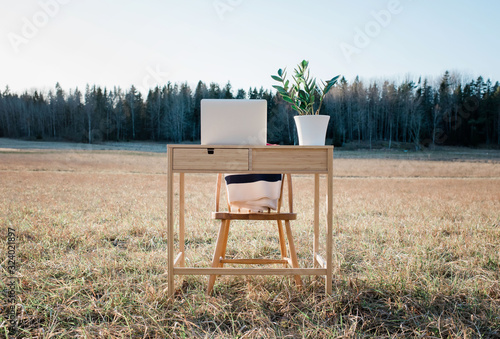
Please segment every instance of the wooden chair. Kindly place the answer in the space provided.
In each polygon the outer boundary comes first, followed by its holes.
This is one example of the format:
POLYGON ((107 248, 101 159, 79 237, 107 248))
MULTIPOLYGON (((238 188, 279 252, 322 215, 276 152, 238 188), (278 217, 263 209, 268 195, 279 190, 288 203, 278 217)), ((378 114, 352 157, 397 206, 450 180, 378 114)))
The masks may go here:
MULTIPOLYGON (((221 185, 223 178, 223 174, 219 173, 217 179, 215 198, 215 210, 212 214, 213 219, 221 220, 220 228, 218 234, 216 246, 213 257, 212 264, 213 268, 221 267, 225 264, 246 264, 250 265, 275 264, 289 265, 294 268, 299 267, 290 224, 290 220, 296 220, 297 215, 293 211, 293 198, 291 174, 284 174, 281 181, 281 191, 276 212, 246 212, 232 211, 228 200, 228 211, 224 212, 219 210, 221 190, 221 185), (279 246, 281 254, 281 259, 267 259, 261 258, 239 259, 226 259, 225 255, 228 238, 230 224, 231 220, 265 220, 276 221, 279 238, 279 246), (288 186, 288 198, 289 212, 281 212, 283 193, 285 178, 288 186), (284 224, 289 246, 289 255, 287 255, 287 249, 283 227, 283 222, 284 224)), ((210 275, 208 284, 207 293, 211 293, 216 279, 216 275, 210 275)), ((294 276, 297 286, 302 287, 302 282, 299 274, 294 276)), ((251 269, 247 273, 252 274, 251 269)))

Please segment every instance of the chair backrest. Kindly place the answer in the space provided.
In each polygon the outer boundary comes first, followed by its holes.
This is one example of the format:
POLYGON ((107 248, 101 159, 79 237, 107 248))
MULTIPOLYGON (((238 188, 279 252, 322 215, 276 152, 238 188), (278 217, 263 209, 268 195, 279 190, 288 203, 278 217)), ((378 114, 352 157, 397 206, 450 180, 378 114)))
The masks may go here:
MULTIPOLYGON (((276 212, 281 212, 281 209, 283 200, 284 182, 287 181, 288 193, 288 209, 290 213, 293 213, 293 195, 292 182, 291 175, 287 173, 282 175, 282 180, 280 180, 279 191, 279 196, 277 201, 276 212)), ((223 174, 219 173, 217 177, 216 187, 215 194, 215 211, 218 212, 220 211, 220 205, 221 187, 223 179, 223 174)), ((227 207, 229 212, 234 211, 231 204, 229 200, 229 196, 230 195, 226 194, 227 200, 227 207)), ((268 212, 271 210, 269 208, 268 212)))
POLYGON ((225 179, 228 198, 231 208, 231 210, 261 212, 263 211, 276 210, 278 201, 281 194, 282 174, 259 174, 225 174, 225 179))

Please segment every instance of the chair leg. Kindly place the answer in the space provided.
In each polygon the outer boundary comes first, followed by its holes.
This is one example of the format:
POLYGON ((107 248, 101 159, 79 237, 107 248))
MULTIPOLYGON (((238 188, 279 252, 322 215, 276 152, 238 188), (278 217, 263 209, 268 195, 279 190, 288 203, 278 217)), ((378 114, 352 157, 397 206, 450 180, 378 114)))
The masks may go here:
MULTIPOLYGON (((292 267, 295 268, 299 268, 297 256, 294 244, 292 232, 289 220, 285 220, 285 227, 286 229, 289 246, 290 254, 290 258, 292 262, 292 267)), ((302 283, 300 275, 296 275, 294 276, 297 286, 302 287, 302 283)))
MULTIPOLYGON (((281 259, 283 259, 286 257, 287 253, 286 246, 286 242, 284 233, 283 229, 282 220, 277 220, 279 237, 279 242, 281 255, 281 259)), ((283 264, 286 269, 287 264, 283 264)))
MULTIPOLYGON (((224 239, 228 239, 225 237, 226 231, 226 229, 228 225, 228 221, 224 220, 222 220, 217 239, 216 247, 214 251, 214 254, 212 262, 212 268, 214 268, 219 267, 220 263, 220 259, 222 252, 225 247, 224 239)), ((215 282, 216 276, 217 275, 210 275, 209 280, 207 291, 207 294, 210 294, 213 288, 215 282)))
MULTIPOLYGON (((222 244, 222 248, 221 252, 220 257, 225 258, 226 251, 228 239, 228 235, 230 226, 230 220, 226 220, 225 230, 224 231, 223 236, 224 236, 222 244)), ((219 267, 223 267, 223 263, 219 263, 219 267)))

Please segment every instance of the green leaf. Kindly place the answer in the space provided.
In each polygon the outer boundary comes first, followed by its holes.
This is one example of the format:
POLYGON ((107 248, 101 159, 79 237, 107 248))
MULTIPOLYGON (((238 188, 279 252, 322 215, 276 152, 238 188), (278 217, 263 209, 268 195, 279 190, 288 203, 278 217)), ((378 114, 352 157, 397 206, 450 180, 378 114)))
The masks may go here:
POLYGON ((310 92, 314 93, 316 90, 316 79, 312 79, 310 83, 309 89, 310 87, 310 92))
POLYGON ((281 78, 283 75, 283 70, 280 68, 278 71, 278 74, 281 78))
POLYGON ((336 76, 330 80, 329 79, 328 83, 332 83, 333 82, 335 84, 340 76, 341 75, 338 75, 336 76))
POLYGON ((310 90, 311 81, 308 82, 306 79, 304 82, 305 90, 309 92, 310 90))
POLYGON ((296 103, 290 98, 290 97, 282 95, 283 100, 289 103, 294 104, 296 103))
POLYGON ((273 85, 272 87, 278 90, 279 93, 283 95, 288 95, 287 91, 282 87, 277 85, 273 85))
POLYGON ((337 80, 339 77, 339 75, 335 77, 328 81, 327 80, 327 85, 324 89, 323 93, 324 93, 325 96, 331 88, 336 84, 337 80))
POLYGON ((274 81, 282 82, 282 78, 279 77, 274 75, 271 75, 272 79, 276 80, 274 81))
POLYGON ((300 99, 306 102, 310 101, 309 100, 309 95, 303 90, 299 90, 299 91, 298 95, 300 99))

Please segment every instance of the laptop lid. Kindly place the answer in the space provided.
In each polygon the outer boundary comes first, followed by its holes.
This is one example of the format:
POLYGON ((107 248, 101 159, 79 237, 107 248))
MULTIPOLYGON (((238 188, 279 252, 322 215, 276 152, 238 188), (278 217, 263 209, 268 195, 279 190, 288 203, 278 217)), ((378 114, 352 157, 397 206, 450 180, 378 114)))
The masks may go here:
POLYGON ((201 145, 266 145, 267 137, 267 101, 262 99, 252 99, 248 100, 240 99, 201 99, 201 145))

